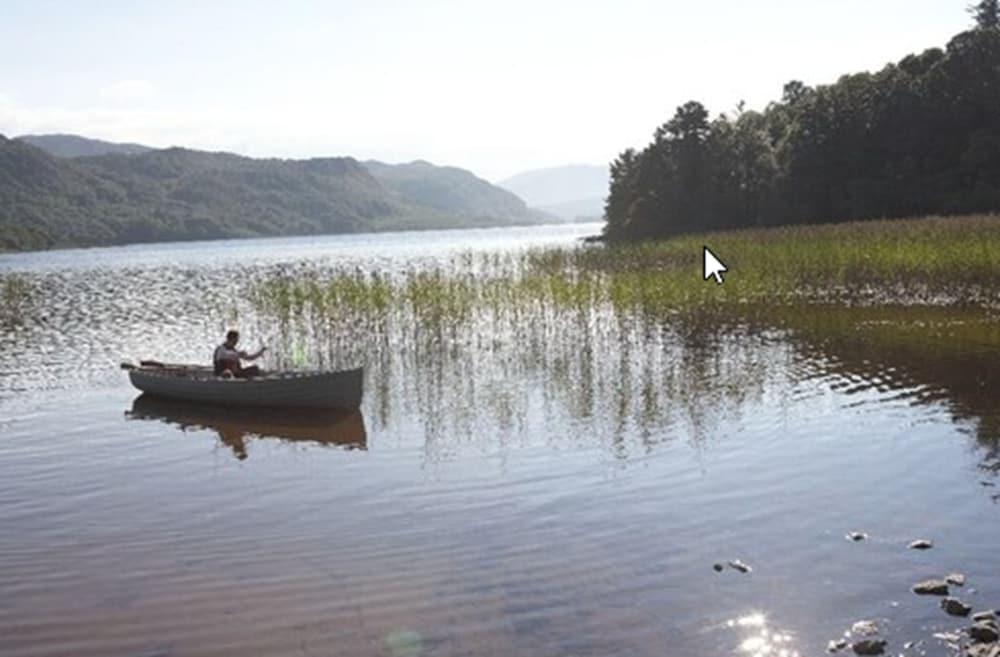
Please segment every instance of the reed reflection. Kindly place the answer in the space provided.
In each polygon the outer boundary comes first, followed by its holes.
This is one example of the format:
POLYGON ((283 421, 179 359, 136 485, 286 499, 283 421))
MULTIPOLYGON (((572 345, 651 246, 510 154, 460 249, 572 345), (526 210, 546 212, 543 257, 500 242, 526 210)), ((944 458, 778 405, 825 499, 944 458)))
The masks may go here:
POLYGON ((720 424, 738 421, 747 408, 762 401, 766 387, 782 380, 782 371, 792 351, 773 337, 749 331, 739 322, 666 321, 638 313, 624 313, 602 304, 586 308, 488 304, 454 313, 410 312, 406 307, 354 314, 348 306, 331 313, 329 306, 302 300, 300 305, 270 317, 282 329, 274 343, 278 361, 294 367, 295 355, 308 345, 304 360, 338 365, 363 363, 366 373, 366 407, 379 431, 393 432, 417 424, 423 433, 427 461, 447 460, 463 449, 501 453, 509 448, 544 443, 551 446, 601 447, 614 459, 624 461, 650 453, 658 445, 680 438, 701 447, 717 435, 720 424))
POLYGON ((621 305, 602 295, 600 284, 563 289, 554 280, 519 279, 509 262, 498 270, 513 276, 516 284, 507 286, 440 270, 397 280, 363 275, 272 281, 267 299, 258 299, 258 321, 279 325, 278 355, 290 363, 308 345, 307 361, 334 364, 360 362, 366 366, 373 419, 380 428, 395 429, 402 420, 421 423, 428 460, 446 459, 465 444, 492 451, 541 435, 548 442, 600 443, 615 459, 628 460, 680 436, 700 448, 762 405, 772 409, 830 390, 849 395, 866 391, 907 396, 915 405, 944 404, 958 423, 974 427, 985 473, 1000 472, 1000 415, 994 392, 1000 385, 1000 324, 988 311, 938 307, 856 307, 791 304, 760 308, 744 304, 681 310, 621 305))
POLYGON ((221 443, 230 448, 236 458, 242 460, 248 457, 247 444, 254 439, 276 439, 292 443, 309 443, 322 446, 367 450, 367 436, 363 417, 360 411, 355 412, 275 409, 262 409, 212 406, 163 399, 143 394, 134 399, 131 409, 125 413, 129 420, 160 421, 177 427, 184 431, 191 429, 206 429, 216 432, 221 443))

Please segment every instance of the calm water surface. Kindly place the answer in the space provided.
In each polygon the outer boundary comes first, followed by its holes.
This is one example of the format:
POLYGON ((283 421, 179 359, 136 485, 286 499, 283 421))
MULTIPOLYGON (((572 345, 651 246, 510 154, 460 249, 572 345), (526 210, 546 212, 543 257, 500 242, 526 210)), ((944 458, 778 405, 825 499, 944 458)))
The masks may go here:
POLYGON ((568 245, 597 227, 579 226, 165 245, 0 256, 0 275, 19 274, 39 295, 23 317, 0 323, 0 656, 379 655, 819 655, 858 620, 877 620, 893 654, 953 654, 935 635, 964 625, 909 589, 918 580, 959 571, 970 581, 955 592, 977 609, 1000 607, 1000 456, 1000 345, 997 318, 988 312, 930 309, 867 314, 820 308, 698 322, 597 309, 568 318, 540 309, 497 328, 481 324, 425 338, 388 331, 378 345, 346 338, 310 355, 329 366, 364 364, 367 378, 363 411, 319 422, 285 415, 248 416, 139 398, 117 366, 122 359, 205 360, 225 327, 239 323, 248 344, 285 344, 298 328, 276 326, 249 302, 254 283, 281 272, 351 267, 388 272, 437 267, 468 251, 505 253, 543 245, 568 245), (712 568, 732 558, 753 566, 750 574, 712 568), (935 548, 924 553, 905 548, 913 538, 933 538, 935 548), (847 541, 850 531, 868 532, 867 542, 847 541))

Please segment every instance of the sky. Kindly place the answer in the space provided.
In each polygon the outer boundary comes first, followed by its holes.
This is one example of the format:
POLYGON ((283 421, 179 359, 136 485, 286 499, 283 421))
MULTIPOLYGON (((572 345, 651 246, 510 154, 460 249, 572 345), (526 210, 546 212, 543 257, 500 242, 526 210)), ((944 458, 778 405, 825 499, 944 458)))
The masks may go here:
POLYGON ((699 99, 712 113, 731 112, 741 100, 755 110, 780 97, 783 83, 796 78, 811 84, 831 83, 844 73, 878 69, 911 53, 945 45, 951 36, 971 26, 965 0, 771 0, 747 1, 543 0, 297 1, 94 1, 0 0, 0 134, 74 133, 107 140, 230 151, 256 157, 300 158, 344 155, 398 162, 420 159, 467 168, 493 181, 525 170, 572 163, 605 164, 627 147, 641 147, 681 103, 699 99))

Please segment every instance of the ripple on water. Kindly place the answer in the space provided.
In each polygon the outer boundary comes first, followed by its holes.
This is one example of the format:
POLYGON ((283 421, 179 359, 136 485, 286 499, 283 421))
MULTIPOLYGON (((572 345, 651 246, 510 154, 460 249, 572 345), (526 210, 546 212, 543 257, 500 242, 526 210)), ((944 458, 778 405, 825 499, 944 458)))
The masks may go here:
MULTIPOLYGON (((144 418, 116 363, 123 358, 162 354, 177 360, 203 360, 223 328, 237 322, 250 340, 276 338, 274 323, 244 302, 247 286, 276 271, 315 271, 359 248, 299 244, 258 258, 244 244, 204 266, 175 246, 128 250, 119 262, 24 268, 45 293, 44 313, 0 334, 0 634, 16 655, 420 654, 589 655, 816 654, 860 618, 889 618, 894 636, 921 638, 945 622, 938 607, 910 599, 911 582, 961 567, 984 597, 1000 590, 994 555, 997 508, 980 482, 995 453, 996 402, 963 380, 991 381, 985 355, 968 362, 930 350, 916 358, 735 319, 716 332, 604 307, 568 319, 552 310, 513 317, 478 316, 464 329, 430 340, 398 327, 362 350, 368 372, 363 419, 364 441, 304 440, 239 426, 199 416, 167 411, 144 418), (935 537, 935 550, 913 555, 904 546, 915 535, 935 537), (752 573, 711 569, 733 559, 753 565, 752 573), (842 536, 858 529, 870 538, 855 544, 842 536)), ((441 261, 431 248, 350 255, 366 266, 400 268, 441 261)))

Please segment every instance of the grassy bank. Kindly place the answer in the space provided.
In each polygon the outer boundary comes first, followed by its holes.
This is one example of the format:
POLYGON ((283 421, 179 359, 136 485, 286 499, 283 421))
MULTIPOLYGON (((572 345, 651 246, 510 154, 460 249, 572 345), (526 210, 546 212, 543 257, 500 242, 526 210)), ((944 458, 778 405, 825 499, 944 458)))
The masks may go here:
POLYGON ((254 290, 258 305, 287 317, 307 311, 323 313, 327 310, 372 318, 407 309, 419 318, 462 319, 477 309, 507 310, 542 306, 563 309, 587 309, 606 303, 616 307, 674 312, 712 305, 819 302, 855 305, 993 305, 1000 297, 1000 216, 978 216, 870 222, 733 231, 685 236, 666 241, 629 245, 537 249, 518 254, 467 254, 432 269, 389 273, 353 270, 318 272, 269 279, 254 290), (702 245, 709 245, 730 269, 722 286, 701 279, 702 245))
POLYGON ((627 297, 629 287, 663 287, 652 295, 668 302, 726 301, 831 300, 853 303, 988 303, 1000 288, 1000 216, 980 216, 868 222, 732 231, 688 236, 635 246, 613 247, 603 252, 580 253, 576 259, 585 267, 613 271, 627 297), (724 286, 691 284, 701 276, 701 247, 708 244, 730 269, 724 286))

